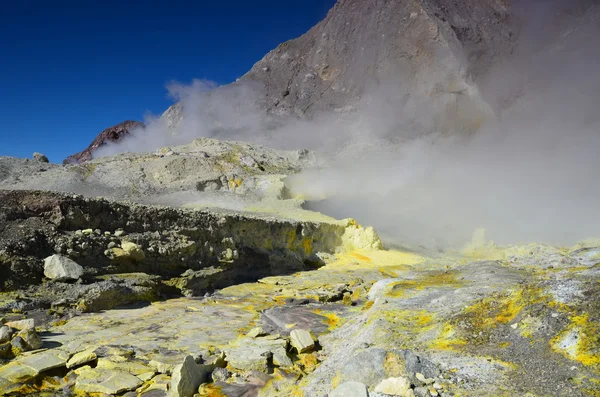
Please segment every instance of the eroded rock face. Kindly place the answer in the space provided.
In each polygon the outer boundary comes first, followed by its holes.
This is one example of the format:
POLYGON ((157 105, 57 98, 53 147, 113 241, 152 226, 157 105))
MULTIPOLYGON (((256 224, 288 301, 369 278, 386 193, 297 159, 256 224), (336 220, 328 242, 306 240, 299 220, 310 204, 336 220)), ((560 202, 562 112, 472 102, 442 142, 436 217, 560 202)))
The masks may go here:
POLYGON ((125 121, 121 123, 103 130, 92 142, 85 150, 67 157, 63 162, 63 164, 77 164, 91 160, 95 151, 100 147, 108 143, 121 141, 121 139, 130 134, 133 129, 143 129, 145 124, 135 121, 125 121))
MULTIPOLYGON (((301 37, 281 44, 262 59, 238 82, 222 90, 229 90, 237 84, 255 84, 263 89, 258 100, 262 108, 271 114, 310 117, 321 112, 335 110, 349 110, 377 90, 379 97, 393 99, 397 109, 428 106, 427 116, 434 122, 426 128, 438 128, 450 131, 474 131, 491 114, 474 86, 474 81, 511 50, 513 33, 509 24, 511 13, 509 0, 472 0, 457 2, 442 0, 410 1, 347 0, 337 2, 326 18, 301 37)), ((182 104, 175 104, 162 115, 171 128, 176 129, 183 116, 182 104)))
POLYGON ((75 259, 89 277, 119 273, 144 273, 171 279, 170 286, 197 294, 230 285, 237 282, 300 270, 322 263, 318 253, 332 253, 353 243, 343 240, 349 229, 353 235, 360 229, 353 223, 346 221, 308 221, 289 219, 263 214, 185 210, 173 208, 145 206, 45 192, 15 191, 1 191, 0 196, 0 255, 3 290, 9 290, 40 283, 44 270, 41 259, 58 254, 75 259))

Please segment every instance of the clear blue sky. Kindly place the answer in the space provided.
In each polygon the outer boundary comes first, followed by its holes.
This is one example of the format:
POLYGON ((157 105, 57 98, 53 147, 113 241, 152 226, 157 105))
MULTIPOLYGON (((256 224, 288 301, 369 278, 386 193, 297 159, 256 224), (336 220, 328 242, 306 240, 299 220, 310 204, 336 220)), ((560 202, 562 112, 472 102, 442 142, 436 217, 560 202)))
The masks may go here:
POLYGON ((141 120, 148 111, 158 115, 172 103, 166 96, 165 83, 174 80, 188 83, 194 78, 207 79, 222 84, 230 83, 248 71, 255 62, 281 42, 301 35, 325 16, 336 0, 226 0, 218 1, 196 0, 121 0, 19 0, 0 2, 0 156, 30 157, 35 150, 46 154, 52 162, 61 162, 65 157, 86 147, 101 130, 128 119, 141 120))

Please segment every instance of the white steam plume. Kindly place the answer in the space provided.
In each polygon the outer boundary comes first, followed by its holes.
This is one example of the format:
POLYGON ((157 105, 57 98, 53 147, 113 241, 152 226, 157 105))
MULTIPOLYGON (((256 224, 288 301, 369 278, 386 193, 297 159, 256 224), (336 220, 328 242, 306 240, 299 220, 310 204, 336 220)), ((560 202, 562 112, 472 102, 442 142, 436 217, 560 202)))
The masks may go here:
POLYGON ((191 86, 171 85, 169 92, 182 103, 183 118, 174 134, 160 118, 150 122, 148 128, 117 146, 108 147, 103 154, 119 151, 147 151, 163 146, 184 143, 201 136, 250 141, 277 147, 317 149, 328 159, 326 168, 308 170, 289 179, 291 190, 311 200, 310 207, 340 217, 353 216, 363 223, 375 226, 388 242, 411 245, 455 247, 466 243, 476 228, 487 228, 489 237, 501 243, 544 242, 567 244, 586 238, 600 236, 600 185, 596 181, 596 173, 600 166, 600 56, 600 8, 597 1, 522 1, 515 3, 515 14, 521 18, 522 28, 514 56, 487 73, 472 90, 479 90, 495 114, 474 136, 448 136, 431 120, 437 105, 423 100, 405 100, 404 92, 390 81, 369 91, 352 114, 319 114, 311 120, 284 120, 267 116, 258 108, 261 87, 246 83, 216 89, 204 82, 194 82, 191 86))

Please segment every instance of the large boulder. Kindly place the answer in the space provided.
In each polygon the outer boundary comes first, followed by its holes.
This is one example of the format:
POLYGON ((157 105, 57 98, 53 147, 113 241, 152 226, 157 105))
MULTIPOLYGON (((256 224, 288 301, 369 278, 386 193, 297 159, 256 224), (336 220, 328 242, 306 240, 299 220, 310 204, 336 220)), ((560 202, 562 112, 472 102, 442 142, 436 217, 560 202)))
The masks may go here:
POLYGON ((66 281, 79 279, 84 273, 83 267, 67 257, 56 254, 48 257, 44 260, 44 275, 48 278, 55 281, 66 281))
POLYGON ((46 163, 49 163, 49 161, 47 157, 43 154, 36 152, 32 154, 32 156, 35 161, 46 163))

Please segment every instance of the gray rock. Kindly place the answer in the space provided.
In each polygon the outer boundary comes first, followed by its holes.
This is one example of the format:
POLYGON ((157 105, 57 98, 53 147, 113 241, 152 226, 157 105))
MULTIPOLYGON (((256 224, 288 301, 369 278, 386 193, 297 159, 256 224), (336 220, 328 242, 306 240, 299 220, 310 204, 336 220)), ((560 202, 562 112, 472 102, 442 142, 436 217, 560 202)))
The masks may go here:
POLYGON ((51 280, 60 281, 78 280, 84 273, 83 267, 72 260, 61 255, 56 254, 48 257, 44 260, 44 275, 51 280))
MULTIPOLYGON (((328 328, 326 318, 323 316, 315 313, 315 309, 321 308, 320 306, 312 305, 285 305, 280 307, 275 307, 267 310, 261 314, 261 324, 264 331, 271 334, 290 335, 291 330, 285 325, 290 324, 296 324, 303 329, 307 330, 314 334, 320 334, 326 332, 328 328)), ((326 310, 332 310, 333 308, 330 304, 326 310)))
POLYGON ((231 375, 231 373, 225 368, 215 368, 215 369, 212 373, 211 377, 213 382, 226 382, 226 381, 231 375))
POLYGON ((35 324, 35 323, 34 319, 26 319, 22 320, 18 320, 6 322, 5 325, 11 328, 18 330, 22 330, 30 328, 34 328, 35 324))
POLYGON ((29 350, 36 350, 42 348, 43 344, 41 339, 37 333, 34 328, 29 328, 19 332, 17 335, 23 339, 27 346, 29 350))
POLYGON ((11 334, 11 329, 7 326, 4 326, 0 327, 0 344, 10 341, 12 333, 11 334))
POLYGON ((112 395, 120 394, 137 389, 144 382, 137 377, 127 372, 100 368, 91 368, 87 366, 77 371, 78 376, 75 383, 74 390, 77 393, 102 393, 112 395))
POLYGON ((13 338, 12 339, 10 343, 15 354, 19 354, 23 352, 25 352, 29 350, 29 348, 21 336, 17 336, 13 338))
POLYGON ((329 394, 329 397, 369 397, 368 389, 365 385, 359 382, 350 381, 341 384, 329 394))
POLYGON ((44 155, 40 153, 36 152, 34 152, 32 156, 35 161, 46 163, 49 163, 49 159, 44 155))
POLYGON ((296 349, 298 353, 304 353, 312 351, 315 347, 315 343, 310 332, 302 329, 293 329, 290 334, 291 341, 290 342, 292 346, 296 349))
POLYGON ((60 350, 53 349, 26 356, 18 360, 21 365, 33 369, 37 375, 38 374, 56 368, 64 367, 69 357, 69 354, 60 350))
POLYGON ((169 391, 169 395, 175 397, 191 397, 196 393, 206 374, 201 373, 199 368, 192 356, 187 356, 184 360, 182 364, 176 366, 173 371, 170 390, 169 391))
POLYGON ((413 352, 409 350, 401 351, 406 364, 406 370, 409 378, 413 384, 421 384, 420 380, 416 378, 416 374, 419 373, 423 375, 427 379, 432 379, 437 377, 440 373, 440 369, 432 362, 422 357, 418 356, 413 352))
POLYGON ((70 358, 66 365, 68 369, 76 367, 93 361, 97 359, 97 354, 92 350, 87 350, 75 354, 70 358))

